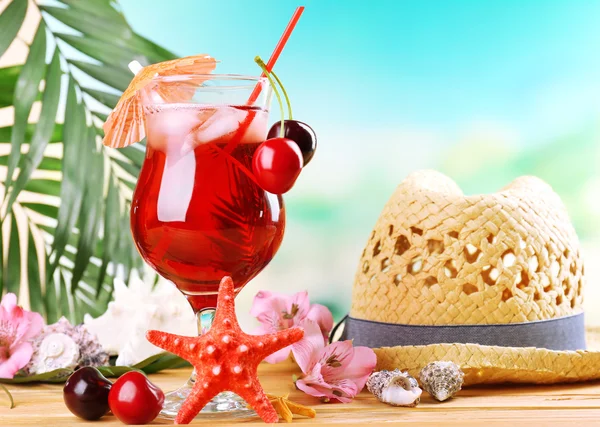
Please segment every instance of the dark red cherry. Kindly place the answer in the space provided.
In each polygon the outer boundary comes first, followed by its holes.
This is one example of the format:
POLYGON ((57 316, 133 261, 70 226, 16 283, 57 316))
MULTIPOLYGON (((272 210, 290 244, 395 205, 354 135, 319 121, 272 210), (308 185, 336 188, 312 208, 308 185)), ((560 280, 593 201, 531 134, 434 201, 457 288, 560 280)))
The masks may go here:
POLYGON ((74 372, 67 380, 63 389, 63 398, 68 409, 75 415, 86 420, 96 420, 100 418, 109 411, 108 396, 113 384, 107 379, 94 367, 84 367, 74 372))
POLYGON ((126 424, 148 424, 154 420, 162 409, 164 401, 164 394, 161 389, 147 379, 145 375, 137 371, 130 371, 121 376, 114 384, 109 395, 109 403, 112 413, 122 422, 126 424))
MULTIPOLYGON (((303 165, 306 166, 311 160, 317 148, 317 139, 314 130, 308 125, 306 123, 294 120, 284 120, 284 137, 292 140, 297 144, 301 151, 303 156, 303 165)), ((273 125, 269 131, 267 138, 275 138, 280 136, 281 122, 279 121, 273 125)))
POLYGON ((303 159, 302 154, 297 144, 292 140, 285 138, 271 138, 263 142, 257 149, 253 157, 253 171, 258 183, 264 190, 274 194, 283 194, 290 190, 293 186, 302 169, 303 163, 303 159))

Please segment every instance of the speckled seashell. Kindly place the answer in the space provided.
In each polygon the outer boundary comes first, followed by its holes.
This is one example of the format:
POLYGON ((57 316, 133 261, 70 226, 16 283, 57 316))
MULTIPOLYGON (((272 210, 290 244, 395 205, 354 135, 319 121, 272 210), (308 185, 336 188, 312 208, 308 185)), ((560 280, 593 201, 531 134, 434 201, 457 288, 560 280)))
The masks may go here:
POLYGON ((63 333, 51 333, 44 337, 32 359, 32 365, 31 374, 40 374, 63 368, 70 369, 74 369, 78 364, 80 354, 78 344, 69 336, 63 333))
POLYGON ((415 407, 420 401, 420 396, 423 391, 419 388, 417 380, 406 372, 397 369, 393 371, 385 370, 373 373, 369 378, 366 385, 368 390, 376 396, 378 400, 391 405, 396 406, 415 407))
POLYGON ((59 321, 54 324, 46 326, 40 334, 34 339, 33 344, 34 353, 32 359, 25 369, 25 371, 31 373, 37 370, 36 360, 43 358, 42 344, 47 337, 54 334, 61 334, 67 336, 76 343, 78 351, 78 359, 75 367, 94 366, 94 367, 108 365, 109 357, 100 344, 95 336, 88 332, 84 325, 73 326, 66 318, 62 317, 59 321))
POLYGON ((431 362, 421 370, 419 377, 422 387, 426 391, 435 399, 441 402, 453 397, 462 387, 464 374, 461 370, 459 366, 452 362, 445 361, 431 362))

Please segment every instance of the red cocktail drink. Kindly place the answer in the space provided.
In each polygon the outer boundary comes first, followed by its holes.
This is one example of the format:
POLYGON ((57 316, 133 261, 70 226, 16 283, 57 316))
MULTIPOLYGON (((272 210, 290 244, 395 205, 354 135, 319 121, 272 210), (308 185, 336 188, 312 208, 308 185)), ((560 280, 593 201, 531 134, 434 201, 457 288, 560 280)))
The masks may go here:
MULTIPOLYGON (((224 276, 231 276, 238 290, 260 272, 275 255, 283 238, 285 219, 282 197, 267 192, 258 185, 252 171, 253 154, 266 138, 271 88, 266 78, 229 75, 175 75, 171 76, 156 76, 139 93, 147 140, 146 155, 132 200, 131 211, 131 230, 137 247, 144 260, 163 277, 173 282, 187 298, 198 317, 200 331, 210 328, 220 282, 224 276), (249 105, 249 95, 257 85, 261 87, 261 95, 249 105)), ((251 414, 243 400, 230 392, 220 394, 204 408, 203 413, 235 412, 241 416, 251 414)), ((186 385, 166 395, 162 416, 174 417, 189 394, 195 379, 195 371, 186 385)))
POLYGON ((268 113, 259 107, 213 106, 193 104, 158 104, 144 106, 148 132, 146 157, 133 198, 131 213, 131 225, 136 244, 142 256, 160 275, 173 282, 187 297, 195 311, 215 307, 219 283, 223 276, 231 276, 240 289, 267 265, 279 247, 283 236, 285 221, 282 198, 266 192, 258 186, 252 174, 252 157, 259 144, 266 139, 268 113), (239 135, 238 128, 249 117, 253 120, 243 135, 239 135), (223 150, 233 139, 239 138, 230 154, 223 150))

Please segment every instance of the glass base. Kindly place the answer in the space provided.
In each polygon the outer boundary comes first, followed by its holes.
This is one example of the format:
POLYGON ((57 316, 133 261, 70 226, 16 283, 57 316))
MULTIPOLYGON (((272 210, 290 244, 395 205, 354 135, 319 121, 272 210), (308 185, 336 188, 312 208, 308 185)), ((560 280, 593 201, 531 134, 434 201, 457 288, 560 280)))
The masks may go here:
MULTIPOLYGON (((244 418, 257 416, 254 410, 248 407, 244 400, 234 393, 230 392, 223 392, 216 396, 212 401, 208 403, 196 417, 196 419, 207 419, 219 417, 236 418, 244 418)), ((174 419, 177 415, 183 403, 191 391, 195 381, 195 371, 186 384, 180 388, 165 395, 165 400, 162 411, 159 416, 166 419, 174 419)))

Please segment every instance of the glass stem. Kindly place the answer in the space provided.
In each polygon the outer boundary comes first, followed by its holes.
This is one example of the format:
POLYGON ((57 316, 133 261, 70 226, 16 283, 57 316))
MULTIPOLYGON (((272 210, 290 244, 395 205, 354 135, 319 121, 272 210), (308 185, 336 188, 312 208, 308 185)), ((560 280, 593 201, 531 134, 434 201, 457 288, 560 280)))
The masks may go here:
POLYGON ((212 324, 216 310, 213 308, 208 308, 199 311, 196 315, 197 316, 198 334, 200 336, 207 332, 210 328, 212 324))
MULTIPOLYGON (((207 309, 203 309, 196 313, 197 322, 198 330, 198 335, 200 336, 207 332, 210 328, 214 319, 214 315, 216 310, 213 308, 209 308, 207 309)), ((194 369, 187 383, 189 387, 193 387, 196 379, 196 373, 195 369, 194 369)))

